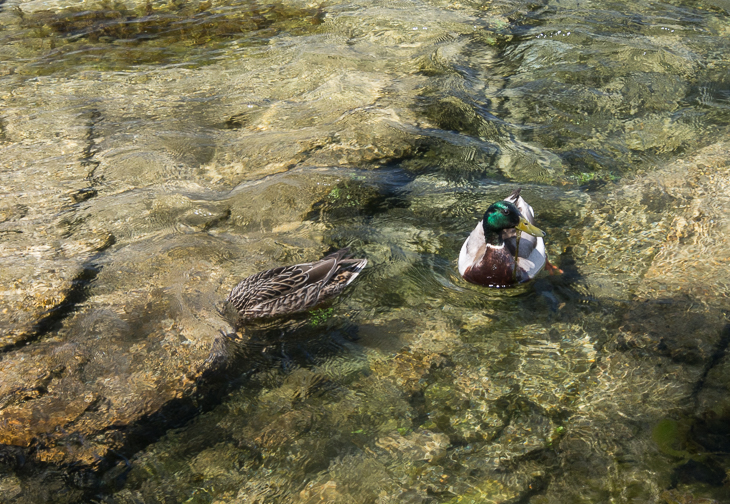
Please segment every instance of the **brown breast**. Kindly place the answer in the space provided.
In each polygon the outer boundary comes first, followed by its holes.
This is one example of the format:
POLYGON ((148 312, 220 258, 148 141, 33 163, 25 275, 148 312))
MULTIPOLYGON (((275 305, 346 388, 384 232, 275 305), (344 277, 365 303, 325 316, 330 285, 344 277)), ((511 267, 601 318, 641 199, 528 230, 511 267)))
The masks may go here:
POLYGON ((482 259, 477 265, 467 268, 464 273, 463 278, 472 283, 484 286, 501 288, 515 285, 524 281, 524 272, 518 268, 517 276, 517 280, 513 277, 514 265, 514 258, 503 249, 493 249, 488 247, 482 259))

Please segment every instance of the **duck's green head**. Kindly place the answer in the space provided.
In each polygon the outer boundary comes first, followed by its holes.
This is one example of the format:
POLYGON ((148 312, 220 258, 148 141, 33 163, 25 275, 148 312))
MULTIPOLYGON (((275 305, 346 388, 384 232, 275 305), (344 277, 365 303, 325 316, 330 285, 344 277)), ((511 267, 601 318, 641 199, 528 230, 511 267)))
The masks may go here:
POLYGON ((524 217, 513 203, 503 200, 495 203, 490 206, 485 213, 483 220, 483 225, 485 236, 498 234, 502 229, 516 228, 531 235, 541 238, 545 236, 544 232, 532 224, 524 217))

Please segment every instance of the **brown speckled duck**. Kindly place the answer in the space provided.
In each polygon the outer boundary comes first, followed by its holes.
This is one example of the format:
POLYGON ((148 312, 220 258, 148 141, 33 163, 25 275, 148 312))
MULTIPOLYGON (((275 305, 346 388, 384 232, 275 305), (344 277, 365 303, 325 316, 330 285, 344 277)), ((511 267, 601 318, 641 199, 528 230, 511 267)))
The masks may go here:
POLYGON ((548 263, 543 238, 546 234, 535 226, 533 209, 520 195, 521 189, 517 189, 506 198, 491 205, 484 214, 483 220, 479 222, 462 246, 458 264, 459 272, 464 279, 472 283, 484 286, 499 288, 508 287, 529 281, 533 278, 545 267, 553 272, 561 270, 548 263))
POLYGON ((246 278, 233 288, 226 300, 236 309, 242 321, 290 314, 305 311, 328 299, 340 294, 359 274, 367 263, 367 259, 354 259, 349 257, 349 249, 344 248, 315 262, 279 267, 261 272, 246 278))

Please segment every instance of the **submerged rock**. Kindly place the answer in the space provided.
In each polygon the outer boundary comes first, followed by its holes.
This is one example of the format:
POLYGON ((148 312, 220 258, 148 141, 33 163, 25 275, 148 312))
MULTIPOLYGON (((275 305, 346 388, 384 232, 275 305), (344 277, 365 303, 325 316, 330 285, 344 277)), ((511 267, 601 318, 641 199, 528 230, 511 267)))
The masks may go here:
MULTIPOLYGON (((154 273, 166 270, 159 261, 168 260, 176 250, 172 249, 147 263, 136 262, 136 270, 150 277, 151 286, 145 289, 133 288, 96 297, 92 303, 87 302, 65 321, 61 330, 31 345, 6 353, 0 365, 4 379, 0 389, 2 399, 0 440, 3 444, 24 447, 35 446, 34 459, 59 464, 83 463, 93 467, 102 462, 108 453, 135 441, 126 438, 132 426, 193 392, 197 380, 206 369, 212 343, 218 330, 226 327, 213 310, 213 302, 206 299, 220 274, 202 259, 189 265, 187 280, 169 281, 176 276, 168 272, 166 287, 155 287, 154 273)), ((110 275, 122 274, 129 281, 135 276, 128 273, 103 270, 97 280, 105 283, 110 275)))
MULTIPOLYGON (((683 490, 668 490, 676 485, 709 485, 717 495, 727 494, 724 484, 727 464, 722 440, 728 431, 719 425, 728 418, 726 408, 727 384, 721 377, 729 339, 725 312, 725 270, 721 266, 729 248, 727 228, 730 208, 725 189, 730 181, 730 149, 723 143, 711 146, 686 159, 637 180, 622 207, 642 213, 658 224, 661 234, 653 231, 648 242, 644 233, 637 242, 638 261, 632 263, 637 270, 627 284, 632 286, 633 300, 619 318, 619 324, 596 357, 596 367, 589 376, 590 384, 574 399, 573 416, 567 423, 558 450, 562 468, 541 503, 566 499, 566 495, 599 496, 610 491, 611 481, 624 482, 617 494, 675 503, 688 498, 683 490), (662 425, 674 425, 671 436, 657 434, 662 425), (635 462, 627 466, 620 461, 628 458, 635 462), (698 440, 715 438, 705 446, 698 440), (649 256, 641 250, 654 250, 649 256)), ((616 244, 618 251, 631 246, 632 234, 616 244)), ((605 256, 592 259, 613 267, 613 260, 605 256)), ((631 225, 624 219, 616 219, 617 225, 631 225)), ((635 222, 649 224, 637 214, 635 222)))

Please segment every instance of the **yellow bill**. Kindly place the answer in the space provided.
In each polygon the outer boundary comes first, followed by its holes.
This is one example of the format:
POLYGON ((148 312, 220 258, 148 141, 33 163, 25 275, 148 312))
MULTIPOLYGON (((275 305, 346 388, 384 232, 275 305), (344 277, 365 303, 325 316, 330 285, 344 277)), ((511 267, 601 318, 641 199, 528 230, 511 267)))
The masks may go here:
POLYGON ((530 223, 522 216, 519 223, 515 228, 519 230, 529 234, 533 236, 542 238, 547 234, 540 229, 530 223))

